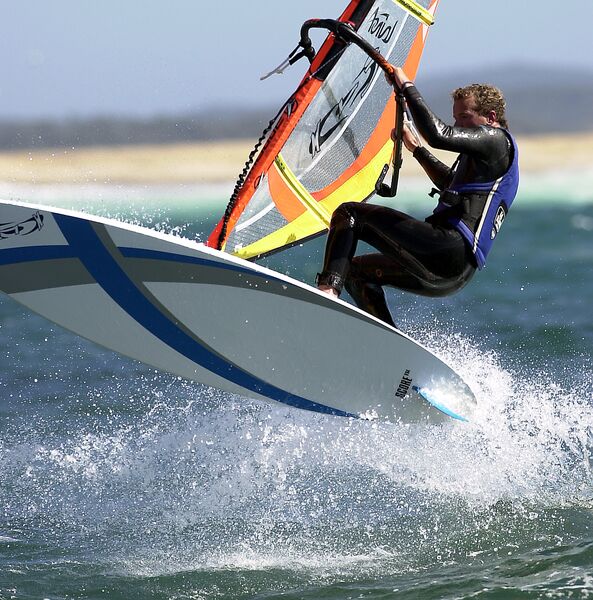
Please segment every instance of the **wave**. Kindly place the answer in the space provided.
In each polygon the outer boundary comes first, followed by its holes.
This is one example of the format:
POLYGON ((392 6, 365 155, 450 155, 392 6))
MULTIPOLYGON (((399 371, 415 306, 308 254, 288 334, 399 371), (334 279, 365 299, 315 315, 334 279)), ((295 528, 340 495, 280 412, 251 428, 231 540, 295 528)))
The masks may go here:
POLYGON ((495 352, 483 352, 465 337, 420 329, 412 333, 456 367, 477 393, 480 405, 470 424, 451 424, 440 427, 366 422, 329 417, 243 399, 160 375, 148 374, 133 382, 113 375, 108 385, 86 389, 81 399, 56 421, 53 415, 34 413, 28 425, 0 441, 0 496, 13 529, 50 526, 59 545, 87 549, 112 572, 135 577, 168 577, 177 573, 238 570, 243 572, 276 570, 318 581, 403 574, 410 578, 435 565, 479 565, 487 555, 501 561, 521 553, 568 543, 582 534, 579 516, 593 507, 591 464, 593 449, 593 422, 590 375, 566 384, 523 364, 516 372, 503 368, 495 352))

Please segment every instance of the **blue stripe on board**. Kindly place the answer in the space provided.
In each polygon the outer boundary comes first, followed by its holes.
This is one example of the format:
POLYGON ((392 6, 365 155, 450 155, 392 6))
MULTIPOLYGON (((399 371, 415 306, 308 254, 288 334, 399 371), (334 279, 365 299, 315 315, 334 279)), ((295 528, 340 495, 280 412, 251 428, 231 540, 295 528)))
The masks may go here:
POLYGON ((89 221, 54 213, 55 220, 76 255, 96 281, 115 302, 143 327, 163 342, 190 360, 218 375, 244 388, 276 401, 300 408, 327 414, 350 417, 356 417, 356 415, 320 404, 292 394, 249 374, 208 350, 172 322, 150 302, 129 278, 101 241, 89 221))
POLYGON ((46 260, 69 258, 76 257, 70 246, 60 245, 47 245, 45 246, 35 246, 15 248, 0 249, 0 265, 5 265, 46 260))
MULTIPOLYGON (((285 285, 285 280, 268 273, 261 273, 243 266, 203 257, 197 257, 169 252, 130 247, 117 248, 125 258, 147 259, 198 265, 236 272, 269 281, 275 281, 285 285)), ((12 264, 64 258, 79 258, 69 246, 59 246, 50 245, 46 246, 39 246, 0 250, 0 266, 4 264, 12 264)), ((386 326, 380 323, 373 322, 374 325, 386 326)))
MULTIPOLYGON (((124 257, 129 258, 135 258, 155 260, 172 261, 188 264, 194 264, 204 266, 214 266, 218 268, 264 277, 264 275, 242 266, 202 257, 187 256, 182 254, 131 247, 120 247, 119 250, 124 257)), ((266 276, 267 278, 274 279, 276 278, 266 276)))

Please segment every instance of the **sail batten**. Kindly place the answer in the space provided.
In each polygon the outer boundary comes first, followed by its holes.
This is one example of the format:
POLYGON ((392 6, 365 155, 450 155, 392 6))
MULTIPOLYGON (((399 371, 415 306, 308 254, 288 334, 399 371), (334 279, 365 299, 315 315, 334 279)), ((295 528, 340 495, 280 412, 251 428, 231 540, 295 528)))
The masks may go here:
POLYGON ((392 89, 373 54, 377 53, 393 64, 402 65, 410 77, 415 76, 426 37, 426 19, 421 23, 418 15, 423 11, 432 16, 439 0, 352 0, 338 21, 311 21, 312 25, 338 24, 356 36, 361 47, 340 37, 337 30, 329 35, 313 59, 309 69, 293 96, 287 101, 245 176, 240 179, 224 217, 210 236, 207 244, 248 259, 272 253, 319 234, 327 228, 333 211, 345 201, 363 202, 372 196, 386 164, 390 162, 393 151, 391 136, 398 110, 392 89))
POLYGON ((290 169, 280 153, 276 159, 275 163, 285 182, 291 189, 297 198, 303 205, 308 210, 319 220, 322 225, 328 227, 331 219, 331 214, 325 209, 323 205, 315 200, 290 169))

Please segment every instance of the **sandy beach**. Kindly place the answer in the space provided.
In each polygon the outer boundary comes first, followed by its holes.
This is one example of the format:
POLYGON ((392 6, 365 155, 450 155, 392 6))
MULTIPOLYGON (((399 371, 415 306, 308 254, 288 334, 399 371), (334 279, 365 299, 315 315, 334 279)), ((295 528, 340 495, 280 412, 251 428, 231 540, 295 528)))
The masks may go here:
MULTIPOLYGON (((182 183, 186 184, 213 183, 235 181, 255 143, 251 140, 179 144, 131 146, 8 152, 0 153, 0 182, 7 184, 45 184, 58 183, 81 184, 167 184, 182 183)), ((593 163, 593 131, 585 134, 535 136, 519 138, 522 172, 535 174, 553 171, 576 171, 591 170, 593 163)), ((422 172, 417 163, 405 151, 403 170, 404 176, 421 176, 422 172)), ((449 153, 436 153, 446 162, 451 163, 453 156, 449 153)))

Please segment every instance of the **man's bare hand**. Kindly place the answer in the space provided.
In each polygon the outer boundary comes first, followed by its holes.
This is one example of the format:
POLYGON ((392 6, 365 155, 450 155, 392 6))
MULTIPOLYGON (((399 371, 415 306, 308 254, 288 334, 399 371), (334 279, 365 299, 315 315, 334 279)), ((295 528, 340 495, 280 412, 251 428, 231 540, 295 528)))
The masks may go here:
POLYGON ((388 83, 393 86, 396 90, 400 90, 405 83, 411 82, 407 75, 401 67, 392 66, 392 71, 389 73, 385 72, 385 76, 388 83))
MULTIPOLYGON (((402 134, 402 140, 407 150, 413 153, 415 149, 422 146, 422 143, 414 129, 413 129, 406 123, 404 123, 402 134)), ((393 129, 391 134, 392 140, 396 141, 395 140, 397 133, 396 129, 393 129)))
POLYGON ((406 123, 404 123, 402 138, 404 144, 408 151, 413 153, 417 148, 422 146, 421 141, 414 130, 406 123))

